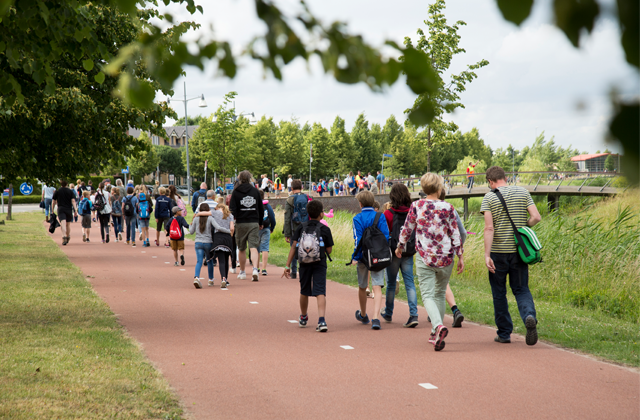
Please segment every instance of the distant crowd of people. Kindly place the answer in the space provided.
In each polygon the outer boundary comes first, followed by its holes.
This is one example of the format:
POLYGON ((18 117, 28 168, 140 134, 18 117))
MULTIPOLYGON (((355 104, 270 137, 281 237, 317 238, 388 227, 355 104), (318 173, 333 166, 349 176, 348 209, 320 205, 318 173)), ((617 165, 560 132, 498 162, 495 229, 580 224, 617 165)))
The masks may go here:
MULTIPOLYGON (((453 314, 453 327, 460 327, 464 319, 449 285, 456 258, 458 274, 464 271, 464 244, 467 233, 455 209, 445 199, 445 184, 441 176, 429 172, 421 177, 422 198, 413 202, 406 184, 396 183, 390 188, 389 202, 381 206, 375 199, 374 191, 385 179, 373 180, 358 173, 357 178, 350 174, 345 181, 348 193, 354 195, 362 210, 353 217, 354 248, 348 265, 356 265, 359 309, 355 313, 356 320, 378 331, 382 328, 380 319, 392 323, 399 272, 406 287, 410 315, 403 327, 414 328, 419 324, 416 285, 416 277, 431 326, 429 341, 436 351, 443 350, 449 330, 442 323, 447 302, 453 314), (373 297, 373 311, 367 311, 367 297, 373 297), (381 298, 386 284, 385 303, 381 298)), ((249 171, 242 171, 231 194, 225 197, 219 196, 204 183, 194 195, 191 204, 194 216, 190 225, 186 220, 184 203, 173 187, 158 189, 154 206, 145 186, 123 186, 118 182, 114 188, 102 182, 95 192, 88 186, 69 188, 64 180, 58 190, 43 189, 43 200, 51 195, 51 208, 57 208, 62 229, 63 246, 69 242, 69 226, 79 214, 82 218, 83 240, 89 241, 91 222, 99 219, 103 243, 109 243, 109 215, 118 241, 122 239, 122 216, 127 230, 126 243, 135 246, 136 228, 144 246, 149 246, 149 220, 154 214, 157 228, 155 244, 159 247, 160 231, 165 230, 165 245, 172 249, 176 265, 184 265, 184 236, 186 231, 195 235, 196 264, 193 283, 196 289, 202 288, 200 273, 203 265, 207 265, 209 286, 215 286, 214 267, 219 267, 222 289, 229 286, 229 270, 242 280, 247 278, 247 257, 252 265, 251 280, 258 281, 260 275, 266 275, 270 237, 276 226, 275 215, 266 197, 264 174, 258 186, 249 171)), ((508 184, 504 170, 493 166, 485 172, 491 191, 484 196, 481 207, 485 222, 484 236, 486 265, 492 290, 497 329, 496 342, 509 343, 513 325, 509 312, 506 294, 507 276, 527 331, 526 344, 533 345, 538 341, 536 309, 528 286, 528 267, 519 254, 515 230, 536 225, 541 217, 526 188, 508 184)), ((284 213, 283 234, 291 249, 282 276, 300 280, 300 306, 299 327, 307 327, 309 296, 317 299, 318 315, 317 332, 328 332, 326 317, 327 262, 334 246, 331 230, 326 221, 322 201, 305 194, 301 180, 290 179, 284 213)), ((55 230, 56 218, 54 214, 50 222, 55 230)), ((274 185, 282 185, 278 177, 274 185)))

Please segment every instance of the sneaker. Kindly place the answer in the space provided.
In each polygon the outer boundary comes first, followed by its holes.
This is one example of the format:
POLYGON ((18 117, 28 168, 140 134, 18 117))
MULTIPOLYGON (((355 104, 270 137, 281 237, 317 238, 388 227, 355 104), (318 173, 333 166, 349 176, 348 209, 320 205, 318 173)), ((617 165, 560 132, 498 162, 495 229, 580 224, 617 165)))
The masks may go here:
POLYGON ((300 315, 299 320, 299 325, 301 328, 305 328, 307 325, 308 319, 308 315, 300 315))
POLYGON ((154 245, 159 246, 159 242, 156 238, 155 243, 156 244, 154 245))
POLYGON ((62 245, 67 245, 68 241, 67 243, 67 239, 68 238, 64 237, 62 239, 62 245))
POLYGON ((170 248, 170 244, 168 243, 166 243, 164 244, 165 248, 170 248))
POLYGON ((361 315, 361 311, 359 310, 357 310, 355 314, 356 319, 364 324, 368 324, 370 322, 369 319, 368 315, 365 315, 363 318, 361 315))
POLYGON ((257 282, 259 279, 259 271, 256 269, 254 269, 252 273, 252 281, 257 282))
POLYGON ((180 260, 180 263, 183 267, 185 264, 185 262, 184 255, 181 255, 180 258, 181 262, 180 260))
POLYGON ((174 263, 174 267, 175 265, 176 267, 180 265, 179 264, 177 261, 174 263))
POLYGON ((536 344, 538 340, 537 326, 537 321, 532 315, 528 315, 525 320, 525 324, 527 331, 525 340, 527 345, 531 346, 536 344))
POLYGON ((295 279, 297 278, 297 274, 296 272, 292 272, 291 275, 291 279, 295 279))
POLYGON ((383 319, 387 322, 392 322, 392 316, 388 315, 386 315, 386 308, 385 308, 381 310, 381 315, 383 319))
POLYGON ((105 240, 103 238, 102 241, 103 245, 105 242, 105 240))
POLYGON ((457 310, 453 315, 453 322, 452 326, 455 328, 460 328, 464 320, 464 316, 462 315, 461 311, 457 310))
POLYGON ((244 271, 240 271, 240 272, 237 276, 238 279, 242 280, 246 279, 246 273, 244 271))
POLYGON ((119 241, 119 240, 116 236, 115 242, 118 243, 119 241))
POLYGON ((142 241, 143 239, 143 234, 141 231, 139 234, 139 240, 142 241))
POLYGON ((408 328, 414 328, 419 324, 418 321, 418 316, 410 316, 408 320, 403 326, 403 327, 408 328))
POLYGON ((130 245, 130 241, 127 240, 126 243, 128 245, 130 245))
POLYGON ((266 270, 262 270, 261 274, 264 276, 267 276, 268 275, 266 270))
POLYGON ((227 282, 225 278, 223 278, 221 284, 221 289, 226 289, 227 287, 227 282))
POLYGON ((118 233, 118 237, 119 241, 122 241, 122 233, 118 233))
POLYGON ((226 280, 226 285, 227 287, 230 286, 230 281, 228 279, 224 279, 226 280))
POLYGON ((136 247, 136 245, 135 241, 132 241, 132 247, 136 247))
POLYGON ((501 337, 497 335, 494 339, 495 342, 502 343, 511 343, 510 339, 501 338, 501 337))
POLYGON ((323 322, 319 322, 316 329, 317 332, 327 332, 328 330, 328 328, 326 322, 322 321, 323 322))
POLYGON ((202 286, 201 282, 199 278, 195 277, 193 282, 196 289, 201 289, 202 287, 202 286))
POLYGON ((435 333, 431 336, 429 341, 434 345, 434 351, 441 351, 445 346, 445 342, 444 340, 448 334, 448 330, 444 325, 439 325, 436 329, 435 333))
POLYGON ((86 242, 87 238, 85 233, 83 233, 83 242, 86 242))
POLYGON ((214 286, 214 279, 210 280, 208 280, 208 286, 210 287, 214 286))
POLYGON ((109 243, 110 242, 110 238, 109 235, 106 235, 106 243, 109 243))
POLYGON ((230 271, 230 273, 235 274, 236 274, 236 268, 231 268, 230 271))
MULTIPOLYGON (((88 238, 87 237, 86 242, 90 242, 90 239, 88 238)), ((67 238, 67 244, 69 242, 67 238)))
POLYGON ((374 319, 371 321, 372 325, 371 328, 374 330, 379 330, 381 329, 380 320, 378 319, 374 319))

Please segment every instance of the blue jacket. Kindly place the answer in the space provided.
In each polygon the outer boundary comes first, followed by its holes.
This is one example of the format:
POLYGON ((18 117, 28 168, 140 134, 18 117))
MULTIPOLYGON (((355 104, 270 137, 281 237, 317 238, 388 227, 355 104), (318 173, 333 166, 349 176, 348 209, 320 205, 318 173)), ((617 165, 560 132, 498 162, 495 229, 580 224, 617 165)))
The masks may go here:
POLYGON ((272 208, 268 202, 266 203, 265 204, 263 200, 264 210, 264 211, 268 217, 268 221, 266 225, 264 218, 262 222, 263 228, 269 228, 272 234, 274 230, 276 225, 276 221, 275 214, 272 208))
POLYGON ((156 199, 155 214, 155 219, 167 218, 171 217, 171 199, 167 196, 161 195, 156 199))
POLYGON ((198 198, 201 196, 205 198, 206 200, 206 196, 207 190, 205 189, 201 189, 194 193, 192 197, 192 201, 191 205, 193 211, 195 214, 198 203, 198 198))
MULTIPOLYGON (((358 245, 366 228, 373 225, 374 220, 377 213, 373 207, 364 207, 359 214, 356 215, 353 220, 354 250, 352 256, 352 260, 359 261, 362 259, 362 251, 357 252, 358 245)), ((378 227, 388 241, 389 239, 389 230, 385 216, 381 214, 378 224, 378 227)))

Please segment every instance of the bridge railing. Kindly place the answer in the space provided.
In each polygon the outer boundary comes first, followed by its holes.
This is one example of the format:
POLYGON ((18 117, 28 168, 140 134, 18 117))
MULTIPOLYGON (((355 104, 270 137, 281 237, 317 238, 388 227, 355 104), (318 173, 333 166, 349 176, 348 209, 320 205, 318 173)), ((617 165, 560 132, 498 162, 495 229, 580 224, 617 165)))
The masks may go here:
MULTIPOLYGON (((601 191, 612 183, 615 178, 622 175, 617 172, 580 172, 558 171, 517 171, 515 172, 506 172, 508 185, 525 185, 534 187, 534 191, 541 185, 549 186, 553 183, 556 187, 556 191, 562 186, 578 186, 578 192, 584 187, 593 186, 601 186, 601 191)), ((465 174, 442 174, 448 194, 454 188, 466 188, 470 193, 474 186, 482 185, 486 184, 485 173, 465 174), (471 176, 474 176, 473 182, 469 181, 471 176)), ((417 184, 418 189, 420 188, 419 183, 421 177, 404 178, 390 179, 385 181, 385 189, 389 188, 395 183, 401 182, 407 184, 411 190, 415 190, 417 184)))

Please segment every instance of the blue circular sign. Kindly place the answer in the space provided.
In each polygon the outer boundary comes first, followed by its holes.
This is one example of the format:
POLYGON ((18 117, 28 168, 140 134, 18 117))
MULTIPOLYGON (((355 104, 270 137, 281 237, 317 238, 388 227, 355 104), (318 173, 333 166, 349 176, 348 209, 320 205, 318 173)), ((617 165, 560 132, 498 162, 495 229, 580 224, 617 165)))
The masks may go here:
POLYGON ((25 182, 20 185, 20 192, 24 195, 30 195, 33 191, 33 187, 32 185, 25 182))

